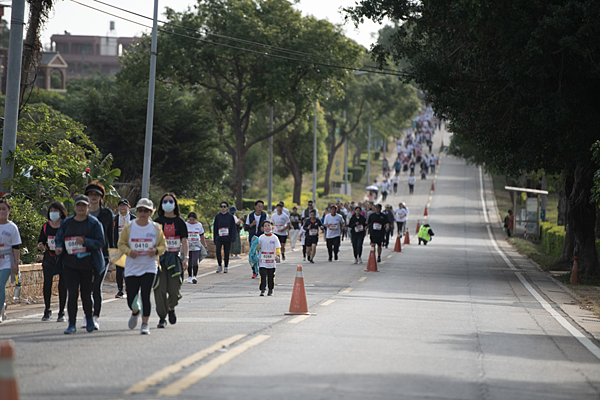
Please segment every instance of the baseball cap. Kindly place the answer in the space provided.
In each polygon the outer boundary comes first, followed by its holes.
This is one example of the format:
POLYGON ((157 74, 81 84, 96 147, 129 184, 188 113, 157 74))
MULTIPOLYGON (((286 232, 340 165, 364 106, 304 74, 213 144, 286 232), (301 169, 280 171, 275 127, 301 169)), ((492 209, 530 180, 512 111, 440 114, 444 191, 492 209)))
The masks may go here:
POLYGON ((74 203, 75 205, 79 203, 85 203, 83 204, 88 205, 90 204, 89 199, 87 196, 83 195, 80 195, 76 197, 74 203))
POLYGON ((121 199, 118 201, 118 205, 125 204, 129 206, 130 206, 130 204, 128 200, 129 199, 121 199))
POLYGON ((89 184, 85 189, 85 193, 86 195, 91 192, 95 192, 103 196, 105 195, 104 190, 99 186, 93 184, 89 184))
POLYGON ((280 202, 276 205, 279 206, 284 207, 284 203, 282 202, 280 202))
POLYGON ((141 198, 138 202, 136 206, 136 210, 138 208, 145 208, 151 210, 155 210, 153 202, 150 199, 146 198, 141 198))

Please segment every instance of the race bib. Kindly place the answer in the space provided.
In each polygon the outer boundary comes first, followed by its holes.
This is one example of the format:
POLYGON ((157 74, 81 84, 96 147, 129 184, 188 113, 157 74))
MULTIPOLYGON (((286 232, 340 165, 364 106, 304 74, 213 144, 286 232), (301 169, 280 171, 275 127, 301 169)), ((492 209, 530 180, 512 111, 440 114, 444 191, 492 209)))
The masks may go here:
POLYGON ((314 236, 318 235, 318 229, 309 229, 309 234, 310 236, 314 236))
POLYGON ((180 237, 176 236, 174 237, 168 237, 166 238, 167 248, 167 252, 178 252, 180 251, 181 243, 180 237))
POLYGON ((285 232, 285 225, 275 225, 276 230, 279 232, 285 232))
POLYGON ((48 236, 47 239, 47 243, 49 250, 54 251, 56 250, 55 241, 55 236, 48 236))
POLYGON ((223 227, 225 228, 219 228, 218 233, 219 231, 219 236, 229 236, 229 228, 227 227, 223 227))
POLYGON ((200 236, 198 232, 188 232, 188 240, 191 242, 199 242, 200 240, 200 236))
POLYGON ((333 224, 329 226, 329 229, 332 231, 337 231, 339 227, 339 225, 337 224, 333 224))
POLYGON ((118 225, 118 233, 120 237, 122 231, 124 227, 124 225, 120 225, 119 227, 118 225))
POLYGON ((274 263, 275 261, 275 253, 273 252, 261 252, 261 262, 266 263, 274 263))
MULTIPOLYGON (((66 238, 65 239, 65 247, 69 255, 79 254, 82 253, 86 253, 87 249, 82 245, 78 244, 77 243, 76 241, 77 237, 68 237, 66 238)), ((77 236, 83 238, 85 237, 83 236, 77 236)))
POLYGON ((373 223, 373 229, 376 230, 381 230, 382 228, 382 224, 378 223, 373 223))
POLYGON ((153 247, 152 244, 153 240, 148 238, 134 239, 132 237, 131 242, 131 246, 132 250, 134 250, 138 251, 138 255, 141 256, 145 256, 149 255, 149 249, 153 247))
POLYGON ((355 227, 355 232, 360 232, 364 231, 364 226, 362 225, 358 225, 356 226, 355 227))

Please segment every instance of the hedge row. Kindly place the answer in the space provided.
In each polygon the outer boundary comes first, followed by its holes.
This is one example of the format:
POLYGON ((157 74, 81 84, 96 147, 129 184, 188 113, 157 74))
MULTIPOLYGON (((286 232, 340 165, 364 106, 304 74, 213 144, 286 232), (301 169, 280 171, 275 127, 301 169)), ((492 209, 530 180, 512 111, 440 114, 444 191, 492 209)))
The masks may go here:
MULTIPOLYGON (((564 226, 558 226, 549 222, 542 222, 541 225, 542 230, 541 243, 543 251, 552 257, 559 258, 562 252, 565 238, 565 233, 564 226)), ((596 239, 596 247, 600 260, 600 239, 596 239)))

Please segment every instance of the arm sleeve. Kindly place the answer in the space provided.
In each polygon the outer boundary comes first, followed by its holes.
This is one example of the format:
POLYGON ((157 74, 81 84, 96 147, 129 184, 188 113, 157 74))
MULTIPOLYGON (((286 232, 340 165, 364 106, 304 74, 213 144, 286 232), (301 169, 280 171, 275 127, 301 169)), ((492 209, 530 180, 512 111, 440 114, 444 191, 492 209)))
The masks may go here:
POLYGON ((118 250, 122 253, 128 256, 130 255, 131 251, 129 247, 130 226, 132 225, 128 224, 123 228, 123 229, 120 235, 117 246, 118 250))

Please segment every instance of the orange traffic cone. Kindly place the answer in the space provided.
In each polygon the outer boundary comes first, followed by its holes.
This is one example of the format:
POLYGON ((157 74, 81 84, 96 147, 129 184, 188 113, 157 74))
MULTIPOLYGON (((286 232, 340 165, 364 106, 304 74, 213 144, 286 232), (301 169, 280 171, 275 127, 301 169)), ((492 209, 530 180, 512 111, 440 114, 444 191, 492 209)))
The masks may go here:
POLYGON ((435 191, 434 183, 432 183, 431 190, 431 191, 435 191))
POLYGON ((442 139, 441 147, 444 147, 444 143, 442 139))
POLYGON ((418 233, 420 229, 420 221, 419 219, 416 227, 416 231, 415 234, 419 234, 418 233))
POLYGON ((581 284, 578 271, 578 258, 576 255, 574 258, 574 261, 571 273, 570 283, 573 284, 581 284))
POLYGON ((426 205, 424 212, 424 216, 428 216, 428 210, 426 205))
POLYGON ((408 245, 410 244, 409 233, 407 228, 407 231, 405 233, 404 245, 408 245))
POLYGON ((393 251, 396 252, 402 252, 401 245, 401 238, 400 233, 397 237, 394 249, 393 251))
POLYGON ((302 271, 302 267, 299 265, 297 268, 297 272, 294 285, 289 311, 284 315, 316 315, 316 314, 308 312, 308 308, 302 271))
POLYGON ((436 159, 436 165, 439 165, 439 159, 436 159))
POLYGON ((18 400, 19 398, 18 387, 14 365, 14 342, 10 340, 8 341, 3 341, 0 345, 0 399, 5 400, 18 400))
POLYGON ((367 268, 364 272, 378 272, 376 259, 375 252, 375 246, 376 245, 372 244, 367 266, 367 268))

